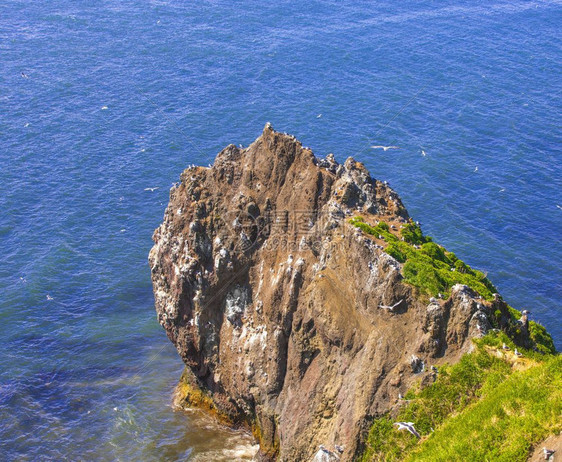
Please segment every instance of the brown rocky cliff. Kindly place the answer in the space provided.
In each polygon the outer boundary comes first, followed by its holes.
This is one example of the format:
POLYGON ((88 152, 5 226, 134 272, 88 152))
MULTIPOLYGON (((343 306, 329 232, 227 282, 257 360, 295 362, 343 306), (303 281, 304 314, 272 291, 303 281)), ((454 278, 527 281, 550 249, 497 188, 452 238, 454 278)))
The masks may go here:
POLYGON ((213 408, 232 422, 249 424, 259 440, 263 459, 287 461, 311 461, 319 445, 343 446, 342 461, 356 458, 372 416, 388 411, 416 380, 432 380, 427 365, 453 360, 471 348, 471 338, 486 332, 490 310, 507 310, 500 298, 493 305, 482 300, 466 286, 455 286, 449 299, 429 302, 417 296, 414 288, 402 282, 401 264, 384 252, 381 243, 350 225, 347 220, 355 215, 399 225, 410 219, 397 194, 385 183, 372 179, 363 165, 350 158, 341 166, 331 155, 321 161, 290 135, 275 132, 268 123, 260 137, 245 150, 231 145, 220 152, 211 168, 195 167, 183 171, 180 183, 172 189, 162 225, 154 233, 155 244, 149 255, 158 318, 187 366, 187 381, 205 395, 213 408))

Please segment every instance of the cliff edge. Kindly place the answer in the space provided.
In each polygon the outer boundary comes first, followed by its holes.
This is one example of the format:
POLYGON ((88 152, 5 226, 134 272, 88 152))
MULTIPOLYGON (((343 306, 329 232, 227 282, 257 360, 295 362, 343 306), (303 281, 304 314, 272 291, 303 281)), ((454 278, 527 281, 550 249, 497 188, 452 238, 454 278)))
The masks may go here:
POLYGON ((158 319, 187 366, 182 381, 182 397, 188 404, 205 406, 231 423, 249 425, 259 442, 263 460, 310 461, 323 444, 344 461, 354 460, 362 451, 372 419, 394 409, 401 396, 415 383, 425 386, 435 380, 434 366, 454 361, 474 347, 472 341, 493 329, 506 331, 519 344, 528 348, 537 347, 525 311, 518 321, 487 279, 425 236, 409 216, 397 194, 386 183, 373 179, 363 165, 350 158, 339 165, 331 154, 320 160, 294 137, 274 131, 268 123, 261 134, 247 149, 230 145, 218 154, 212 167, 190 167, 181 174, 181 181, 170 191, 170 201, 160 227, 153 234, 155 244, 149 256, 158 319))

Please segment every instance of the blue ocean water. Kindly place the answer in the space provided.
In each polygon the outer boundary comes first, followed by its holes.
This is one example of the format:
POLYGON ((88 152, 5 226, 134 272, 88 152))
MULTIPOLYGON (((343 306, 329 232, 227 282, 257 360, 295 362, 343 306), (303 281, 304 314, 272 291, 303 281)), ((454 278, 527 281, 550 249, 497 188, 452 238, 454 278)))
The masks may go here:
POLYGON ((375 177, 389 181, 426 232, 470 264, 486 272, 512 306, 527 309, 549 329, 562 349, 562 141, 561 137, 562 93, 562 1, 462 1, 296 2, 210 1, 198 2, 118 0, 37 2, 6 0, 0 4, 0 240, 0 453, 5 460, 234 460, 233 451, 243 450, 248 438, 217 427, 199 415, 172 411, 171 396, 183 365, 155 319, 147 258, 153 230, 161 221, 171 184, 188 164, 207 164, 229 143, 249 145, 269 120, 276 129, 294 134, 320 157, 332 151, 341 162, 350 155, 365 163, 375 177), (399 145, 400 150, 371 150, 370 145, 399 145))

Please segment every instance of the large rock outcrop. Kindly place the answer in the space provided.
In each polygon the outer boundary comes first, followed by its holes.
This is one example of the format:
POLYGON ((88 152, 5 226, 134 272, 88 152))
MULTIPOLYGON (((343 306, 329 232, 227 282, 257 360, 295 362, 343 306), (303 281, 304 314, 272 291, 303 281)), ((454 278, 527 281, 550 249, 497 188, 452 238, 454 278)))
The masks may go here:
POLYGON ((415 381, 432 381, 431 365, 453 360, 471 348, 471 338, 487 332, 489 313, 508 310, 500 298, 488 303, 465 286, 454 286, 448 299, 428 301, 402 280, 400 263, 384 252, 384 243, 350 225, 347 219, 358 214, 372 221, 383 220, 396 230, 410 219, 397 194, 387 184, 371 178, 364 166, 350 158, 340 166, 331 154, 321 160, 290 135, 275 132, 268 123, 259 139, 244 149, 231 145, 220 152, 211 168, 193 167, 181 173, 181 182, 172 189, 162 225, 154 233, 155 244, 149 255, 158 318, 187 366, 183 380, 189 402, 206 405, 232 422, 251 425, 260 444, 263 460, 311 461, 321 443, 330 449, 340 445, 341 460, 350 461, 358 454, 371 418, 389 410, 415 381))

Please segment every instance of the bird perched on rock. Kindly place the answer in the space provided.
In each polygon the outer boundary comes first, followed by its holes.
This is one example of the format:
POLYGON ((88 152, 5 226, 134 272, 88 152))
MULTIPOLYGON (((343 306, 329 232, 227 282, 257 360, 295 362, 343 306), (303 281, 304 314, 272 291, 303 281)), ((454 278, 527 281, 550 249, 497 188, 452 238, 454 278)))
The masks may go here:
POLYGON ((511 350, 510 349, 504 342, 502 348, 502 349, 507 351, 511 350))
POLYGON ((526 323, 528 319, 528 315, 532 313, 531 312, 527 310, 523 310, 521 314, 522 314, 521 318, 519 320, 520 323, 526 323))
POLYGON ((407 430, 419 439, 420 438, 421 438, 420 434, 415 430, 413 422, 397 422, 392 425, 398 425, 398 430, 407 430))
POLYGON ((424 361, 415 355, 411 356, 410 364, 413 372, 417 374, 424 371, 425 367, 424 361))
POLYGON ((555 452, 554 450, 548 449, 545 447, 543 447, 544 457, 545 460, 549 460, 555 452))
POLYGON ((521 318, 518 321, 519 323, 525 331, 527 331, 529 326, 528 314, 529 316, 530 312, 528 310, 524 310, 523 309, 521 318))
POLYGON ((320 445, 319 448, 318 452, 317 452, 312 460, 312 462, 336 462, 340 460, 339 456, 333 452, 327 449, 324 445, 320 445))
POLYGON ((516 348, 514 352, 515 356, 516 356, 520 357, 524 355, 521 353, 520 353, 516 348))

